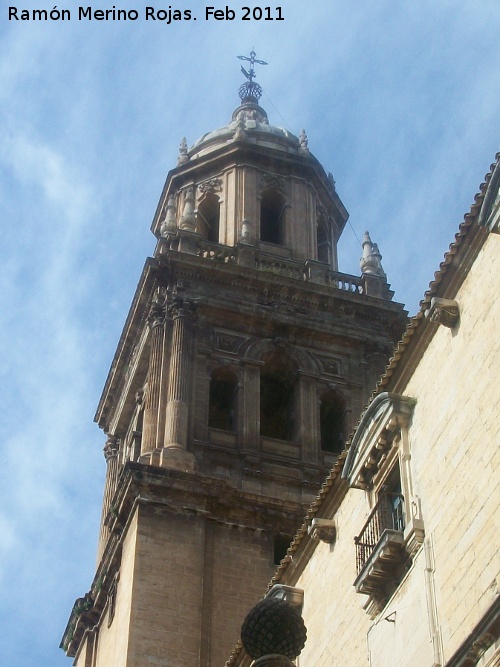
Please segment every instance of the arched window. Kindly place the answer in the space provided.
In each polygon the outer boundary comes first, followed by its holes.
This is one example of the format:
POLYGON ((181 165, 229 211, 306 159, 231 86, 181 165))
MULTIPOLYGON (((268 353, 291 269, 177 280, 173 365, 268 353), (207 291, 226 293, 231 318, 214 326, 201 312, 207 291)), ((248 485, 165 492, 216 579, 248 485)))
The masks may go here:
POLYGON ((199 203, 198 210, 198 225, 199 231, 205 239, 211 242, 219 243, 219 231, 220 205, 219 198, 212 193, 208 193, 204 199, 199 203))
POLYGON ((260 222, 260 237, 261 241, 274 244, 283 245, 285 241, 284 226, 286 204, 284 198, 277 192, 273 190, 271 191, 265 191, 262 195, 261 201, 260 222))
POLYGON ((219 368, 212 372, 210 381, 209 398, 209 411, 208 424, 210 428, 215 428, 228 431, 234 431, 236 426, 236 401, 238 385, 238 380, 234 373, 226 368, 219 368))
POLYGON ((323 394, 320 398, 320 416, 321 448, 324 452, 340 453, 344 447, 346 436, 346 401, 336 391, 332 390, 323 394))
POLYGON ((261 435, 283 440, 291 440, 294 433, 294 422, 295 392, 297 373, 296 365, 284 354, 272 353, 264 357, 265 365, 261 368, 260 383, 260 431, 261 435))

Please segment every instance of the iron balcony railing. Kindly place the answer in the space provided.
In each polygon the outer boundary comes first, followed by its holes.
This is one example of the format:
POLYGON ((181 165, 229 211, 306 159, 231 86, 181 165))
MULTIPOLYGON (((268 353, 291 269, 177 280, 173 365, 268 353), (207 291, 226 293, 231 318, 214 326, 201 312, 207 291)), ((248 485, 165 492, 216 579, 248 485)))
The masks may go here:
POLYGON ((404 500, 402 494, 398 493, 394 493, 384 492, 379 498, 359 536, 355 537, 356 551, 356 557, 357 573, 359 574, 374 551, 382 536, 385 530, 391 530, 403 532, 405 527, 404 506, 404 500))

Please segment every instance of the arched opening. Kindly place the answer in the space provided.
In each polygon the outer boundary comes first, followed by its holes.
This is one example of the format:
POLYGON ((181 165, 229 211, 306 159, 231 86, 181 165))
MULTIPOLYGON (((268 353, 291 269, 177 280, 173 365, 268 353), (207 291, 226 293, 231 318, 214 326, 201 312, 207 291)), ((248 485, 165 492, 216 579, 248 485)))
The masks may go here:
POLYGON ((226 368, 220 368, 213 371, 211 375, 209 393, 209 409, 208 424, 210 428, 215 428, 228 431, 234 431, 236 426, 236 402, 238 386, 238 381, 236 376, 233 372, 226 368))
POLYGON ((261 368, 260 383, 260 432, 262 436, 270 437, 283 440, 292 440, 294 432, 294 421, 295 393, 297 373, 296 365, 285 354, 271 353, 264 357, 265 365, 261 368))
POLYGON ((197 214, 198 212, 198 228, 203 237, 212 242, 219 243, 220 202, 218 197, 211 193, 208 193, 204 199, 199 204, 197 214))
POLYGON ((332 235, 330 227, 324 220, 319 220, 317 226, 317 249, 318 261, 326 263, 331 267, 333 266, 333 250, 332 235))
POLYGON ((279 534, 275 534, 273 537, 273 561, 274 565, 279 565, 284 557, 286 556, 289 547, 293 537, 286 536, 279 534))
POLYGON ((262 194, 260 216, 260 237, 261 241, 279 245, 283 245, 285 241, 284 229, 285 211, 286 204, 284 199, 278 192, 274 191, 266 191, 262 194))
POLYGON ((339 454, 343 449, 346 437, 346 403, 343 397, 339 395, 336 391, 332 390, 323 394, 320 398, 320 415, 321 449, 324 451, 339 454))

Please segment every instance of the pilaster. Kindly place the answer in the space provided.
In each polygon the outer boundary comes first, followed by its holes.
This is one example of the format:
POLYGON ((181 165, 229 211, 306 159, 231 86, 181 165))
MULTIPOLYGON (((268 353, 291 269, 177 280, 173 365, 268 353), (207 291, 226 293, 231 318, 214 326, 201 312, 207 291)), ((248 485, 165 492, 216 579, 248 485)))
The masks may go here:
POLYGON ((107 466, 101 518, 100 531, 98 546, 97 562, 99 565, 109 534, 109 530, 105 522, 106 518, 111 507, 111 501, 116 490, 119 474, 119 463, 118 459, 119 447, 119 441, 115 436, 109 435, 104 446, 103 450, 107 466))
POLYGON ((192 367, 192 333, 196 318, 196 302, 176 296, 168 311, 173 320, 172 344, 166 409, 164 446, 160 458, 160 466, 187 469, 194 469, 194 456, 187 451, 190 382, 192 367))
POLYGON ((152 452, 158 447, 158 430, 161 384, 163 360, 163 353, 165 330, 165 313, 164 300, 159 293, 152 306, 148 321, 151 332, 151 347, 147 383, 147 388, 144 399, 144 410, 143 431, 141 447, 141 462, 148 463, 152 452))

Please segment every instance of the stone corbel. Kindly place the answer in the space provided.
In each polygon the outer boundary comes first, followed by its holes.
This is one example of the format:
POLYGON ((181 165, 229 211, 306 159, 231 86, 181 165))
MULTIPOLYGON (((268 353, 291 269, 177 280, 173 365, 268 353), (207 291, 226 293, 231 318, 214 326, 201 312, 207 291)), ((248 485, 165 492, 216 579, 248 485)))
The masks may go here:
POLYGON ((423 543, 425 535, 424 523, 422 517, 420 497, 414 495, 407 504, 407 511, 408 513, 406 526, 404 532, 406 550, 411 558, 423 543))
POLYGON ((459 319, 459 306, 457 302, 453 300, 436 297, 431 298, 431 304, 429 309, 425 311, 425 316, 433 322, 440 324, 449 328, 455 327, 459 319))
POLYGON ((335 542, 336 536, 336 526, 334 520, 319 518, 314 518, 308 528, 308 533, 313 540, 325 542, 331 544, 335 542))

